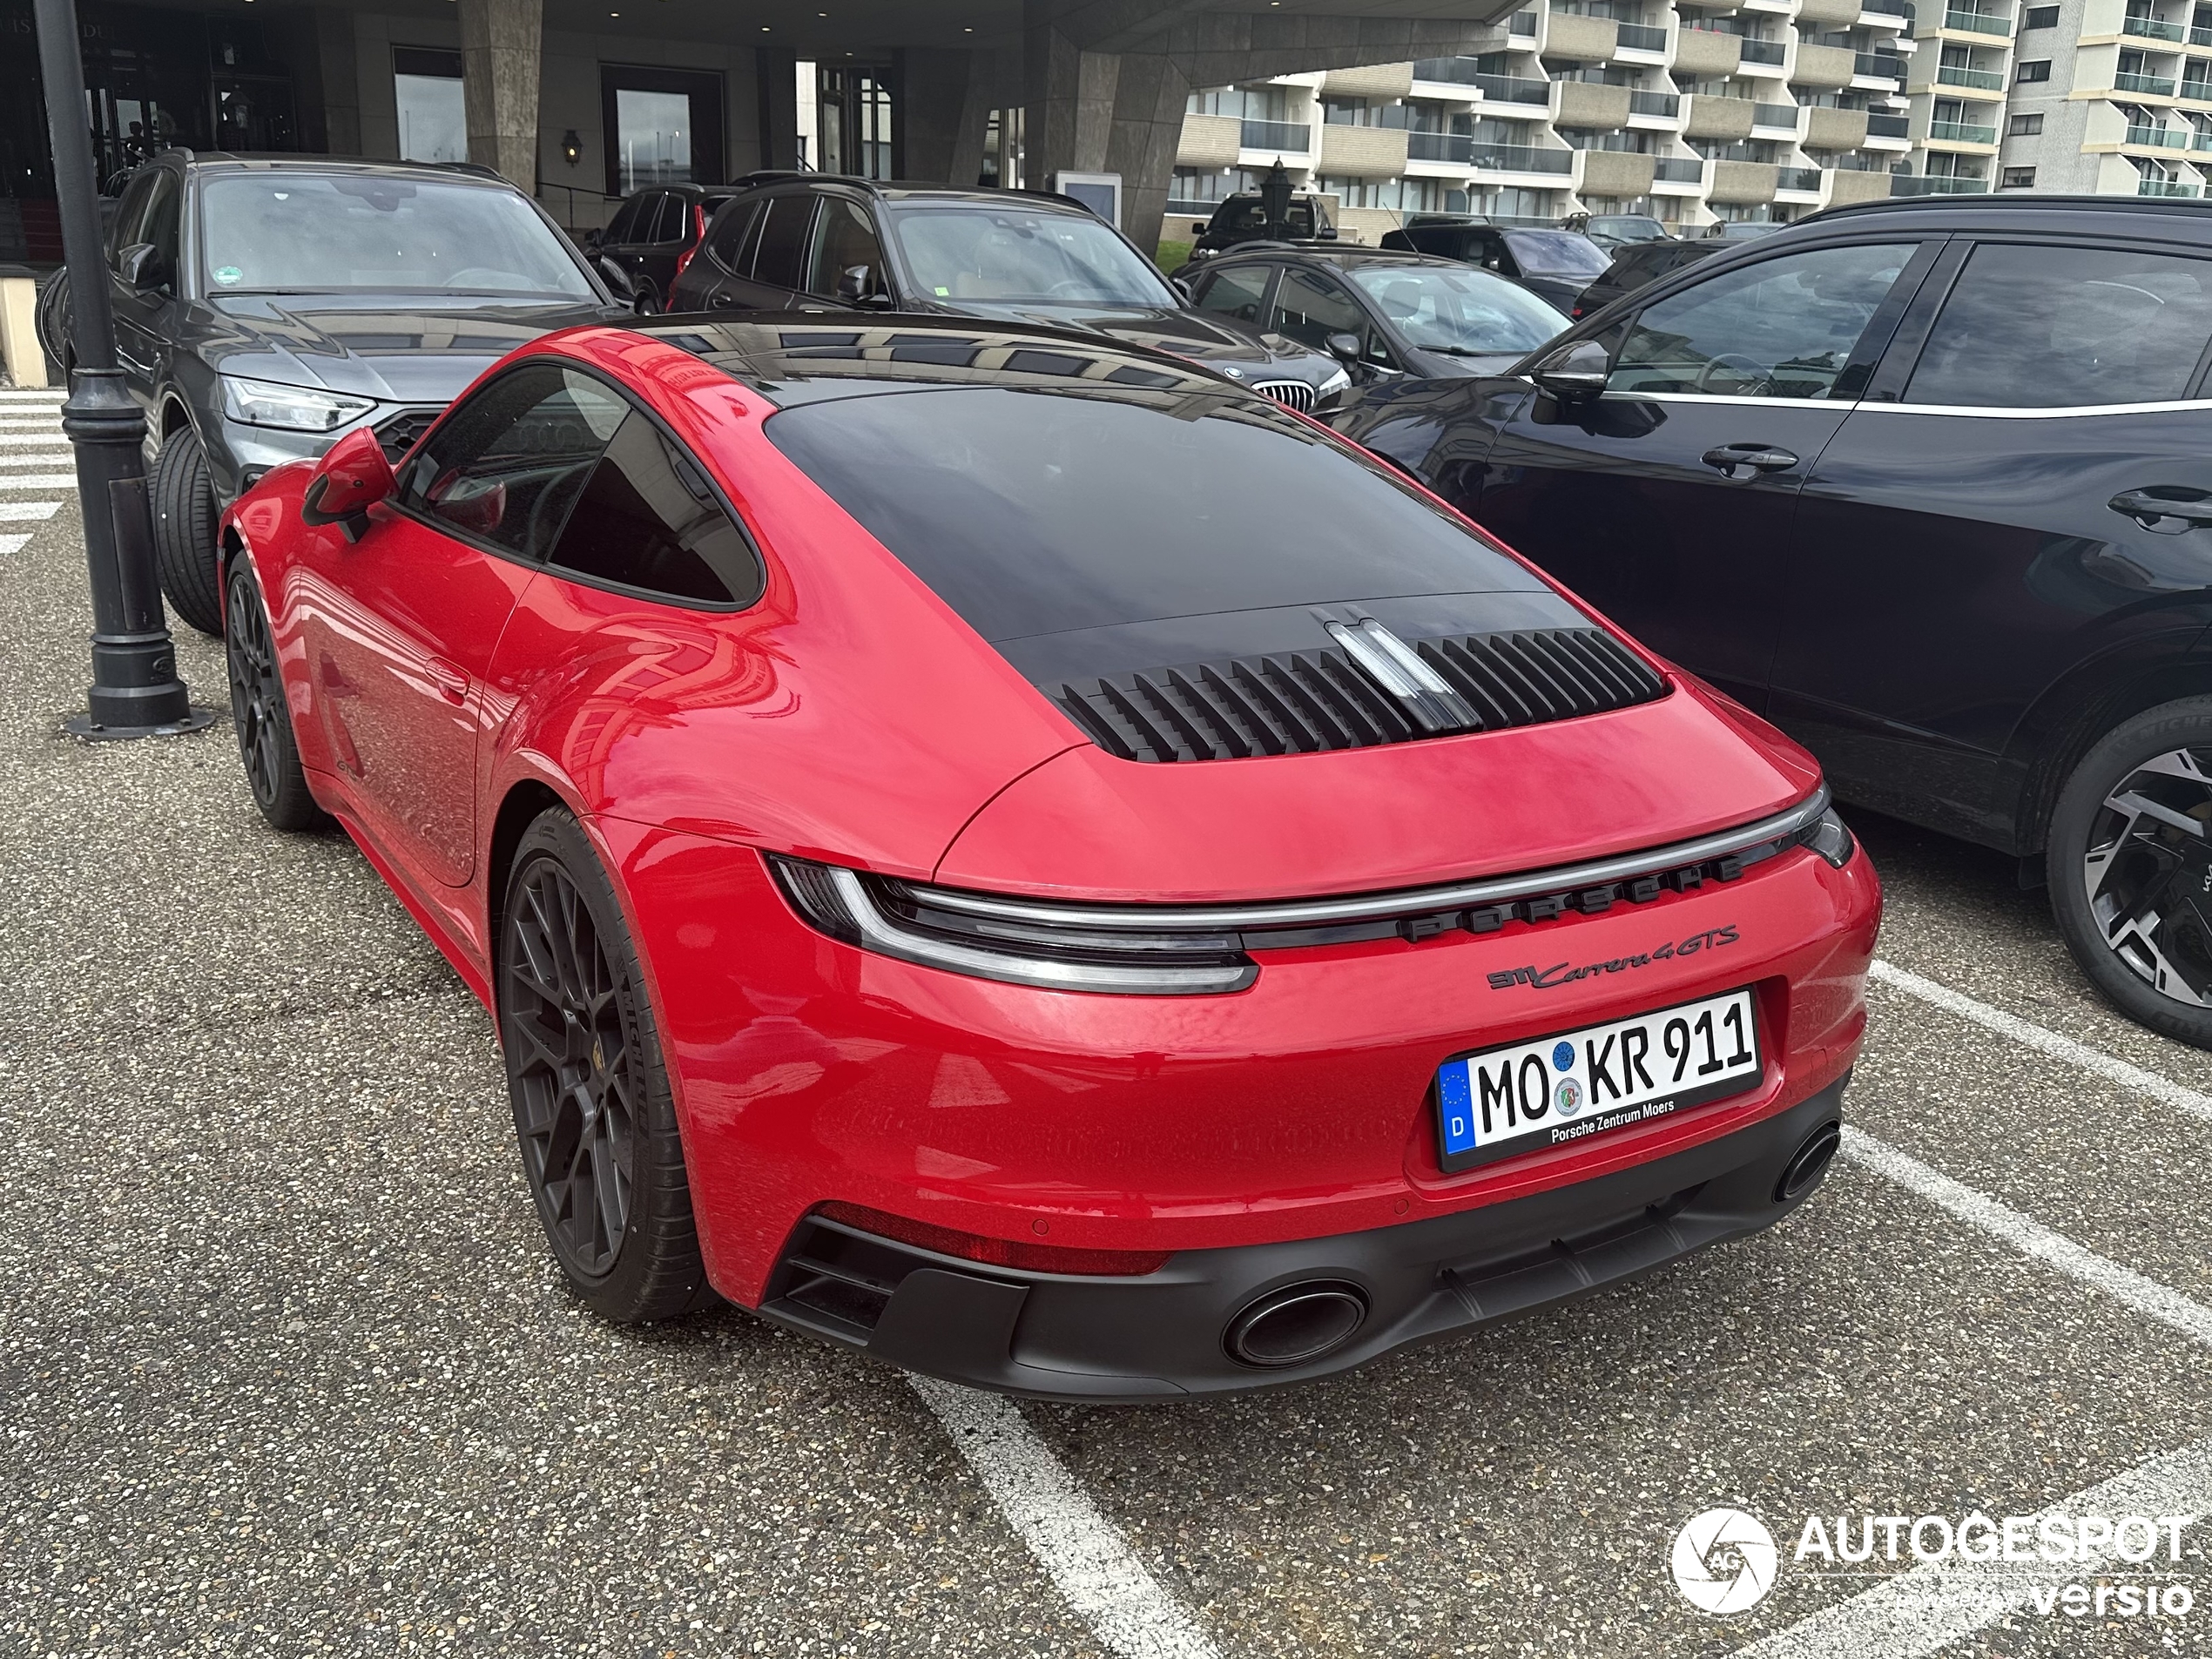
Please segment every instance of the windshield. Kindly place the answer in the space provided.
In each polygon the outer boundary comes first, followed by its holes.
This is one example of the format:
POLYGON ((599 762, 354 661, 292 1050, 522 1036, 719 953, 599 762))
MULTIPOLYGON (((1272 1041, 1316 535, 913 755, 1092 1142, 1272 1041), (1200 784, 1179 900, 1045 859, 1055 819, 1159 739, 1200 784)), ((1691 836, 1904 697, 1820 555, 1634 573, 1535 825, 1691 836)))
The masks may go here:
POLYGON ((1576 233, 1563 231, 1519 231, 1507 233, 1507 243, 1517 263, 1526 274, 1550 276, 1594 276, 1603 270, 1608 261, 1604 253, 1591 239, 1576 233))
POLYGON ((1522 353, 1536 348, 1565 327, 1568 320, 1550 305, 1515 284, 1480 270, 1428 267, 1352 267, 1350 279, 1414 347, 1452 354, 1522 353))
POLYGON ((1665 239, 1667 233, 1662 224, 1654 218, 1632 216, 1604 216, 1594 218, 1589 221, 1588 231, 1593 236, 1602 235, 1624 243, 1647 242, 1665 239))
POLYGON ((1179 307, 1181 302, 1159 273, 1114 232, 1096 219, 1069 212, 1015 208, 944 206, 895 207, 887 214, 893 235, 915 281, 924 292, 943 300, 1077 307, 1179 307))
POLYGON ((207 293, 384 292, 490 293, 593 300, 598 297, 562 239, 524 199, 505 189, 435 177, 259 172, 210 179, 201 191, 201 263, 207 293))

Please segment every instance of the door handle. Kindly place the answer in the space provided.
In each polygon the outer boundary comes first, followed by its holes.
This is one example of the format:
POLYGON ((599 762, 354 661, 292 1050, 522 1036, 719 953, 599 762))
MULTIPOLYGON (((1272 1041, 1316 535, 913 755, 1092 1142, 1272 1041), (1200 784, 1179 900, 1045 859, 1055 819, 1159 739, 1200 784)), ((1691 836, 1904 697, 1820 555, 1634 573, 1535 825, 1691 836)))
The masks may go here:
POLYGON ((457 666, 442 658, 431 658, 428 665, 430 675, 442 698, 457 707, 465 705, 469 686, 469 677, 457 666))
POLYGON ((2212 525, 2212 492, 2183 486, 2158 485, 2117 493, 2107 503, 2110 509, 2136 520, 2147 529, 2156 529, 2161 519, 2180 520, 2178 528, 2163 533, 2178 533, 2182 529, 2212 525))
POLYGON ((1756 474, 1784 470, 1799 465, 1799 456, 1787 450, 1759 443, 1731 443, 1709 449, 1702 457, 1703 462, 1733 479, 1739 476, 1739 468, 1756 474))

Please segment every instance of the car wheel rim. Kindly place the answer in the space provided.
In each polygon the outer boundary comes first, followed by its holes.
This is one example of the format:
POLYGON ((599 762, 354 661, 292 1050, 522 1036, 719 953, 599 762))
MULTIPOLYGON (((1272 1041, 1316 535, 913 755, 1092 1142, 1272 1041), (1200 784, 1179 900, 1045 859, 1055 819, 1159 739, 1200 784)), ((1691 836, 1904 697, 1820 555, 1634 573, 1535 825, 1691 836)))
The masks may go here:
POLYGON ((253 585, 241 577, 232 587, 226 634, 226 656, 234 723, 241 758, 257 800, 266 805, 275 799, 279 766, 277 720, 285 718, 280 678, 270 633, 253 585))
POLYGON ((2212 1008, 2212 774, 2195 752, 2178 748, 2134 766, 2107 795, 2094 820, 2083 860, 2083 880, 2092 917, 2113 954, 2139 978, 2166 996, 2191 1006, 2212 1008))
POLYGON ((628 1227, 639 1090, 611 961, 582 894, 558 862, 540 857, 523 876, 509 920, 507 1013, 518 1128, 529 1177, 543 1204, 555 1244, 569 1267, 585 1278, 603 1278, 614 1265, 628 1227))

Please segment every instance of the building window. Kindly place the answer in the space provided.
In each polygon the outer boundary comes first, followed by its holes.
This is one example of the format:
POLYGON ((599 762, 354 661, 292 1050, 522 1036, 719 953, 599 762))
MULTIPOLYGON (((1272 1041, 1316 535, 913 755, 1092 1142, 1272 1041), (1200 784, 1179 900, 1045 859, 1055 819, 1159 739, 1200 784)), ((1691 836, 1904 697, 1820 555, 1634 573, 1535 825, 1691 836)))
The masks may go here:
POLYGON ((2057 28, 2060 19, 2060 7, 2056 5, 2040 5, 2027 8, 2023 14, 2023 29, 2027 30, 2057 28))
POLYGON ((461 162, 468 159, 462 56, 456 51, 396 46, 393 48, 394 82, 397 108, 399 152, 401 159, 436 163, 461 162))
POLYGON ((2017 83, 2025 84, 2048 82, 2050 78, 2052 64, 2050 60, 2022 61, 2018 66, 2015 79, 2017 83))
POLYGON ((626 196, 641 187, 690 182, 713 183, 723 179, 723 88, 719 73, 602 64, 603 119, 606 146, 606 190, 610 195, 626 196))
POLYGON ((2032 189, 2035 185, 2036 170, 2033 166, 2023 167, 2009 167, 2002 170, 2000 188, 2004 189, 2032 189))
POLYGON ((2007 136, 2035 136, 2043 132, 2044 115, 2040 113, 2013 115, 2010 118, 2007 128, 2007 136))

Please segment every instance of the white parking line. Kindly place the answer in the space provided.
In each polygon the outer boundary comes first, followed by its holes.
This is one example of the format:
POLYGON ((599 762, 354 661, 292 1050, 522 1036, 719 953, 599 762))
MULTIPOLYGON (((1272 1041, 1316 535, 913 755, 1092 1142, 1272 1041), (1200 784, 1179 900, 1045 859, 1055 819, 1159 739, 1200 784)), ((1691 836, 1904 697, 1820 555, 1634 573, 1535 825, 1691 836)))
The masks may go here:
POLYGON ((937 1416, 1016 1533, 1101 1644, 1123 1659, 1217 1659, 1217 1649, 1171 1595, 1134 1557, 1117 1527, 1098 1511, 1067 1469, 1029 1427, 1016 1405, 1005 1398, 912 1374, 908 1380, 937 1416))
POLYGON ((0 502, 0 522, 44 521, 52 518, 62 503, 55 501, 35 502, 0 502))
POLYGON ((64 450, 57 452, 30 455, 11 454, 0 456, 0 469, 38 466, 72 466, 74 462, 74 452, 64 450))
MULTIPOLYGON (((2108 1553, 2092 1561, 2069 1565, 1965 1562, 1914 1568, 1739 1650, 1734 1659, 1921 1659, 2029 1605, 2039 1590, 2047 1595, 2064 1584, 2091 1580, 2114 1559, 2108 1553)), ((2212 1510, 2212 1440, 2203 1439, 2054 1504, 2045 1514, 2071 1516, 2202 1516, 2212 1510)), ((2155 1576, 2157 1570, 2148 1566, 2124 1569, 2133 1580, 2155 1576)))
POLYGON ((18 551, 33 538, 27 533, 0 535, 0 556, 11 555, 18 551))
POLYGON ((57 435, 53 432, 21 432, 0 431, 0 445, 51 445, 57 435))
POLYGON ((2075 1040, 2042 1028, 1877 958, 1870 966, 1869 977, 2011 1038, 2039 1052, 2147 1095, 2190 1116, 2212 1123, 2212 1097, 2105 1054, 2075 1040))
POLYGON ((0 404, 30 404, 44 403, 59 404, 67 395, 65 391, 59 389, 42 390, 0 389, 0 404))

